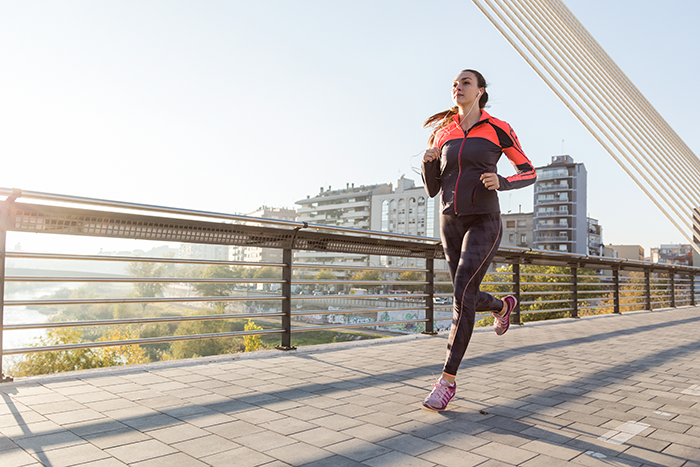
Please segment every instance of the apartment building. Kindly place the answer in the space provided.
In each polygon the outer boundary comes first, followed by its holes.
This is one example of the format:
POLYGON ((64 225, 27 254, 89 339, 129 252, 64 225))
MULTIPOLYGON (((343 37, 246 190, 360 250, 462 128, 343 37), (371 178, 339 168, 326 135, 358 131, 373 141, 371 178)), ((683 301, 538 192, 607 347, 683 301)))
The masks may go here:
POLYGON ((587 174, 584 164, 575 162, 570 155, 552 156, 551 164, 536 168, 538 177, 534 187, 534 218, 533 245, 535 249, 551 250, 585 255, 589 253, 589 225, 587 215, 587 174))
MULTIPOLYGON (((230 246, 228 260, 233 261, 262 262, 271 262, 280 263, 282 260, 282 249, 263 248, 240 246, 230 246)), ((245 214, 245 216, 284 220, 289 221, 296 221, 297 217, 297 213, 295 209, 264 206, 264 205, 251 213, 245 214)))
POLYGON ((533 248, 533 228, 534 216, 532 212, 527 213, 510 213, 501 215, 503 227, 503 233, 501 242, 501 246, 510 246, 528 248, 533 248))
MULTIPOLYGON (((398 180, 395 191, 392 189, 389 193, 373 194, 371 201, 371 209, 370 230, 392 232, 439 239, 440 197, 429 198, 423 186, 416 186, 414 181, 403 176, 398 180)), ((376 265, 385 266, 412 267, 424 267, 426 261, 413 258, 373 257, 370 261, 376 265)))
POLYGON ((689 266, 693 266, 693 247, 689 244, 663 244, 658 247, 651 248, 651 261, 657 263, 662 263, 689 266))
MULTIPOLYGON (((387 194, 392 192, 392 184, 381 184, 355 187, 354 184, 347 184, 346 188, 333 190, 330 186, 326 189, 322 187, 317 195, 300 200, 295 203, 301 206, 298 210, 298 221, 313 224, 318 224, 360 229, 370 229, 372 202, 373 196, 387 194)), ((327 252, 297 251, 294 256, 300 261, 317 263, 321 265, 369 265, 369 255, 350 254, 327 252)))

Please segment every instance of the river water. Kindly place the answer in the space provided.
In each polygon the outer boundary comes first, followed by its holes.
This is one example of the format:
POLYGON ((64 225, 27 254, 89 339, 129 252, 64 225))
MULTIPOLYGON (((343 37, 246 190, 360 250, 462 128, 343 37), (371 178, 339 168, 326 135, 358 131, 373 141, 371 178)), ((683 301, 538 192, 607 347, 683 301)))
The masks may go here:
MULTIPOLYGON (((42 313, 35 309, 29 309, 23 306, 6 306, 4 310, 4 324, 30 324, 47 322, 51 315, 42 313)), ((29 330, 18 330, 4 331, 2 345, 3 349, 26 347, 30 345, 46 334, 46 329, 31 329, 29 330)), ((24 291, 5 295, 5 300, 23 300, 36 299, 53 293, 63 287, 56 285, 37 288, 30 291, 24 291)))

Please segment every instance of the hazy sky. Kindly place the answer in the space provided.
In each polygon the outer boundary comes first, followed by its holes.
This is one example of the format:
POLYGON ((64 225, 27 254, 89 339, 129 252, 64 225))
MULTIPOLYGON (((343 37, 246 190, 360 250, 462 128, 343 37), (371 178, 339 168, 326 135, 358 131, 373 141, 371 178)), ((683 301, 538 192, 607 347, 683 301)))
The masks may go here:
MULTIPOLYGON (((295 201, 317 193, 319 188, 394 182, 401 174, 419 180, 411 170, 429 135, 420 125, 429 116, 450 106, 450 84, 461 68, 479 69, 489 82, 489 113, 512 124, 527 154, 537 167, 563 151, 588 167, 588 214, 601 221, 604 243, 641 244, 647 250, 662 243, 687 243, 684 239, 520 57, 471 1, 204 1, 0 1, 0 187, 231 213, 252 211, 262 204, 292 207, 295 201)), ((692 150, 700 148, 697 111, 700 106, 698 57, 700 3, 696 0, 639 1, 617 0, 564 0, 567 5, 692 150)), ((500 194, 503 211, 532 210, 532 188, 500 194)), ((513 171, 505 159, 498 169, 506 177, 513 171)))

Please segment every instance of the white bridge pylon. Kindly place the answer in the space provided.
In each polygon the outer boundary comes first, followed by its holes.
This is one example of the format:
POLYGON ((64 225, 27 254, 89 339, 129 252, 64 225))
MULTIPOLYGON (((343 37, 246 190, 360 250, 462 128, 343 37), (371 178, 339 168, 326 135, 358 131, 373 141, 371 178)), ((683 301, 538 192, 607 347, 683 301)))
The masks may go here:
POLYGON ((666 216, 700 255, 700 245, 693 242, 693 230, 700 236, 700 160, 673 130, 564 4, 561 0, 472 0, 476 5, 622 168, 666 216))

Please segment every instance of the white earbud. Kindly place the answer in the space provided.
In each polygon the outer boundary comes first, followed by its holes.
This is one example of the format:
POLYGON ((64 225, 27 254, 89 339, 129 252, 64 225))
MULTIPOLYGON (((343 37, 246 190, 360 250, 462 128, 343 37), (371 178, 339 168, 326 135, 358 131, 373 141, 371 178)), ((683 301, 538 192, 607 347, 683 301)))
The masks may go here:
POLYGON ((480 97, 483 93, 484 92, 480 90, 478 96, 476 97, 480 97))

